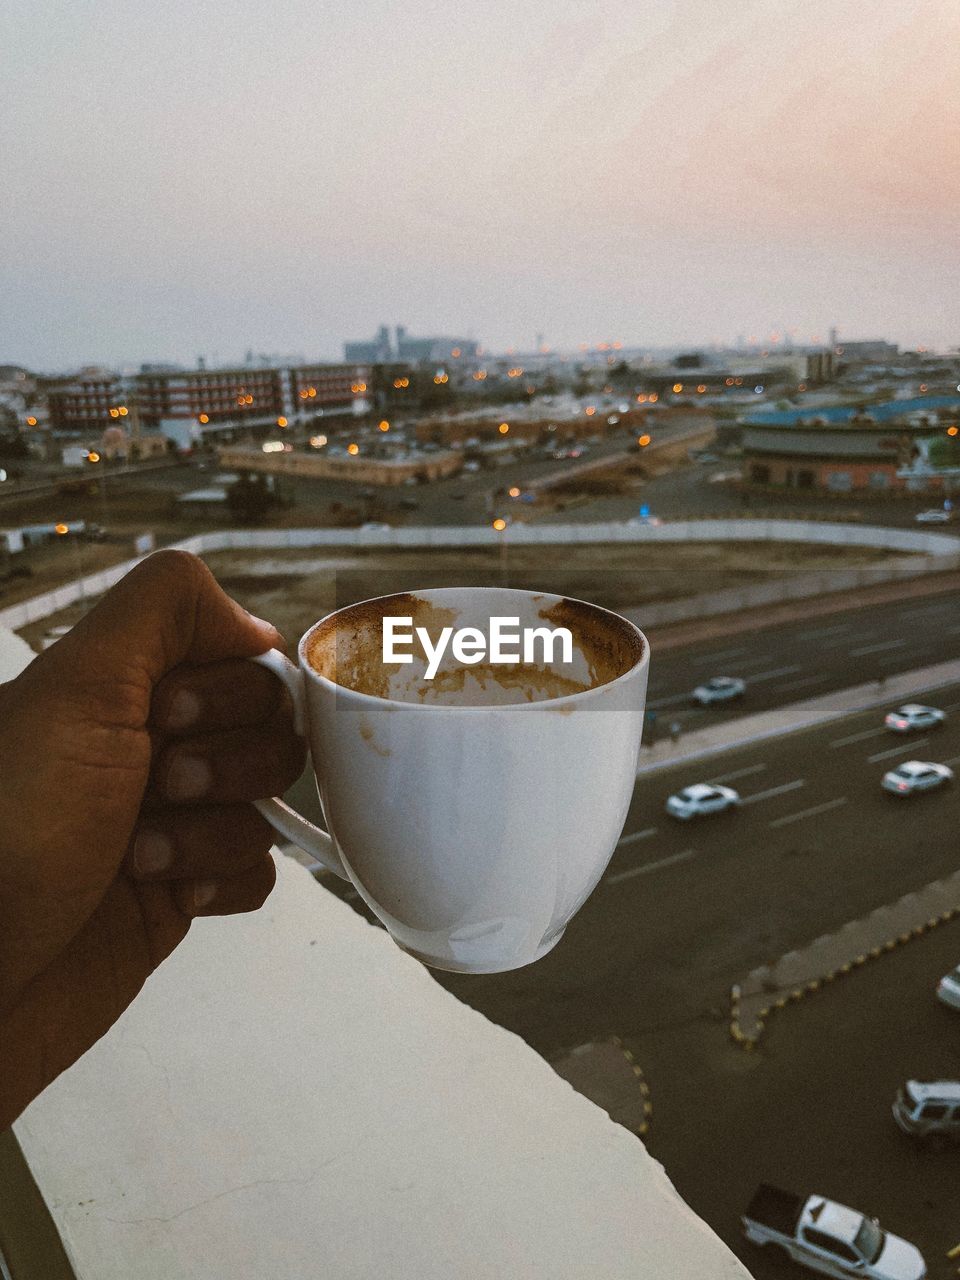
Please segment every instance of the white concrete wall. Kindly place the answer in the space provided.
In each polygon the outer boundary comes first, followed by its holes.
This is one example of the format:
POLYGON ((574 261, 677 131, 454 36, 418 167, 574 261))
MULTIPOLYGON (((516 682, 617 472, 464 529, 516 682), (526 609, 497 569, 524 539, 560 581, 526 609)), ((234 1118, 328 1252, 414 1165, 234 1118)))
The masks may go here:
MULTIPOLYGON (((630 543, 776 541, 849 546, 868 546, 923 555, 931 560, 890 570, 893 577, 960 567, 960 538, 940 533, 813 522, 757 520, 676 521, 653 527, 625 523, 513 525, 504 535, 487 526, 455 526, 399 527, 386 530, 342 529, 232 530, 200 534, 172 545, 200 554, 226 549, 310 547, 448 548, 466 546, 498 546, 504 537, 510 545, 541 545, 630 543)), ((0 626, 13 630, 49 616, 84 597, 99 596, 129 571, 139 560, 135 558, 0 611, 0 626)), ((843 571, 861 577, 840 578, 835 574, 809 575, 804 571, 787 580, 747 589, 761 593, 756 598, 746 597, 733 608, 837 590, 885 580, 885 568, 843 571)), ((676 612, 685 602, 673 602, 660 622, 705 614, 701 596, 695 605, 687 599, 688 614, 676 612)), ((653 613, 646 613, 648 625, 653 625, 653 613)), ((725 606, 714 612, 728 612, 725 606)))

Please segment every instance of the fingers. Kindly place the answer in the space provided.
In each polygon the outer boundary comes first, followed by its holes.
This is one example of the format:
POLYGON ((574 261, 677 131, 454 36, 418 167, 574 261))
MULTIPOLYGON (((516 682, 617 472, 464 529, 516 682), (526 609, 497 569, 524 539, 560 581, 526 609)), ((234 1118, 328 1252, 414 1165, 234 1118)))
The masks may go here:
POLYGON ((191 808, 161 808, 144 815, 137 828, 125 861, 127 872, 138 880, 217 879, 251 868, 269 849, 274 841, 273 829, 252 805, 237 804, 191 808))
POLYGON ((305 744, 294 732, 288 715, 284 709, 267 724, 194 735, 173 741, 159 751, 153 770, 152 789, 155 797, 176 805, 229 804, 263 798, 283 792, 300 776, 305 760, 305 744))
POLYGON ((157 810, 146 816, 137 830, 124 864, 128 875, 141 884, 157 888, 166 884, 181 915, 190 918, 200 915, 223 915, 254 911, 262 905, 275 883, 275 867, 269 851, 274 839, 271 827, 251 805, 237 805, 205 808, 157 810))
POLYGON ((235 659, 193 667, 179 666, 162 679, 153 692, 150 720, 152 729, 159 733, 182 735, 200 726, 207 732, 247 726, 270 720, 286 703, 288 696, 282 682, 267 670, 241 659, 235 659))
POLYGON ((98 691, 115 684, 135 682, 148 690, 166 673, 181 663, 198 664, 230 658, 252 656, 283 644, 273 625, 253 617, 222 591, 205 563, 185 551, 163 550, 138 563, 50 652, 49 664, 70 666, 75 684, 91 683, 98 691))

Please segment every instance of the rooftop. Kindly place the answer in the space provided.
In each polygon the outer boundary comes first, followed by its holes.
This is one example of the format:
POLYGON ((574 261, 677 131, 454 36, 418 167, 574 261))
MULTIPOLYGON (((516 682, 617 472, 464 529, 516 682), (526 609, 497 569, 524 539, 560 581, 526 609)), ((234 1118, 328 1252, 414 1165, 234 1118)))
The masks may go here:
POLYGON ((879 424, 891 422, 912 414, 933 413, 943 410, 960 414, 960 396, 925 396, 908 399, 892 400, 866 406, 860 405, 806 406, 780 410, 761 410, 744 416, 743 422, 752 426, 793 426, 808 422, 812 419, 822 419, 829 425, 842 425, 849 422, 864 411, 879 424))

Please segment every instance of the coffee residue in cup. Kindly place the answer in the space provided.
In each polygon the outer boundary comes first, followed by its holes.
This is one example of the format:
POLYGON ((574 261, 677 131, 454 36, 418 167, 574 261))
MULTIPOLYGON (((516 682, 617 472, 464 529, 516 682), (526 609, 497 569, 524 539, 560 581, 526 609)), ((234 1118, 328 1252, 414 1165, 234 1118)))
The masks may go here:
POLYGON ((544 665, 526 663, 496 664, 485 661, 471 665, 441 666, 431 681, 423 679, 422 665, 383 662, 383 621, 389 617, 410 617, 413 629, 424 628, 435 645, 443 628, 462 626, 461 612, 408 592, 350 605, 317 625, 307 637, 305 648, 308 664, 323 677, 344 688, 380 698, 409 702, 472 705, 537 702, 564 698, 613 681, 631 669, 643 656, 643 642, 638 632, 621 617, 581 601, 552 597, 536 614, 552 628, 567 627, 580 657, 576 674, 556 670, 558 664, 544 665))

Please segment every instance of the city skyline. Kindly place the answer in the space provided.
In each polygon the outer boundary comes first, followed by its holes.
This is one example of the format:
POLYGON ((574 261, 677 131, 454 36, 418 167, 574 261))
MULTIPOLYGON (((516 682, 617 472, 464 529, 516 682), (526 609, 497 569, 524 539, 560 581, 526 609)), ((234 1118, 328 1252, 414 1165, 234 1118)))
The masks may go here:
POLYGON ((45 370, 241 356, 248 348, 339 360, 343 343, 400 319, 414 333, 468 333, 490 350, 530 349, 538 333, 555 350, 619 339, 626 346, 702 346, 789 327, 798 343, 830 331, 946 350, 960 343, 960 302, 952 285, 958 260, 955 212, 960 195, 960 66, 945 54, 960 38, 960 17, 946 0, 921 0, 906 16, 899 6, 841 0, 731 7, 720 0, 676 0, 628 12, 605 0, 585 15, 571 0, 558 0, 546 20, 539 5, 492 0, 480 12, 371 0, 348 11, 291 0, 278 16, 261 0, 150 13, 105 0, 63 12, 49 1, 13 0, 4 17, 3 148, 7 160, 0 360, 45 370))

